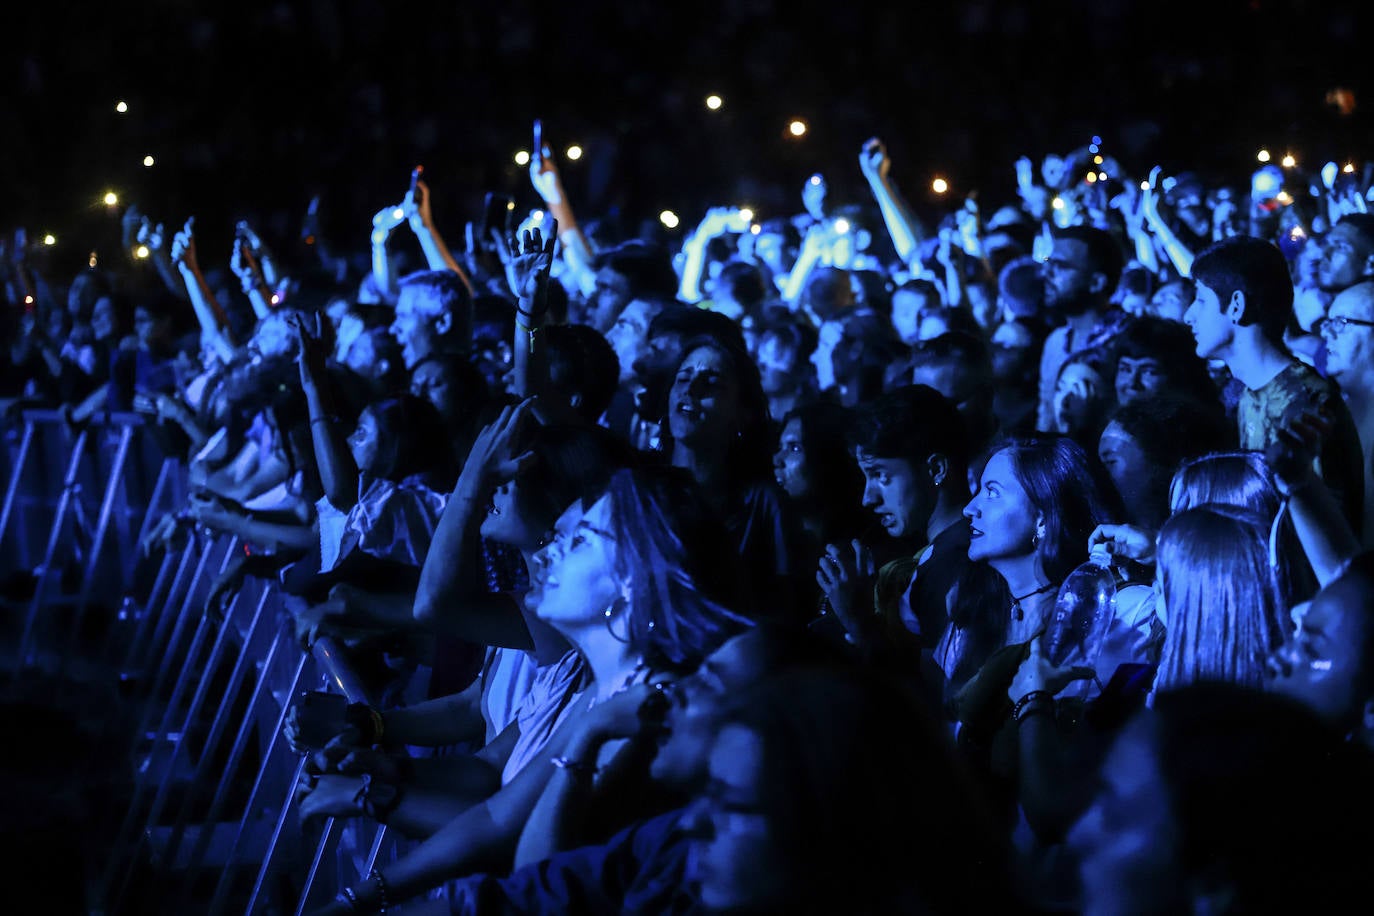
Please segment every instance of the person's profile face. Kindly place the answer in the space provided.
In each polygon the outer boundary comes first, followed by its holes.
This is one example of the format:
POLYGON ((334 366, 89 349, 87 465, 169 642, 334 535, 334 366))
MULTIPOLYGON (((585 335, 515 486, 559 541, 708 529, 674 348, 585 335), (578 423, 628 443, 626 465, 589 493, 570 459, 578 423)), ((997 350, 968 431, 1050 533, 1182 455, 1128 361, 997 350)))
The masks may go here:
POLYGON ((1346 728, 1357 725, 1369 696, 1370 660, 1361 657, 1361 652, 1370 642, 1368 628, 1374 625, 1367 614, 1370 602, 1369 585, 1362 578, 1347 575, 1332 582, 1315 596, 1297 628, 1280 648, 1271 653, 1266 665, 1272 691, 1301 702, 1328 720, 1346 728))
POLYGON ((871 511, 888 535, 895 538, 923 535, 935 506, 934 487, 928 472, 914 467, 910 461, 902 458, 877 456, 857 447, 855 457, 865 481, 862 499, 863 506, 871 511))
POLYGON ((794 500, 805 499, 810 489, 806 458, 802 437, 802 425, 799 417, 791 417, 780 432, 778 447, 773 462, 776 482, 794 500))
POLYGON ((576 627, 602 624, 601 616, 623 596, 615 571, 617 548, 612 531, 609 496, 603 496, 584 511, 580 500, 575 500, 560 516, 555 524, 552 537, 537 555, 541 568, 542 591, 537 613, 540 619, 555 626, 576 627))
POLYGON ((372 410, 363 410, 354 431, 348 438, 346 443, 359 470, 376 474, 376 464, 379 453, 379 428, 372 410))
POLYGON ((434 316, 430 315, 424 308, 422 301, 424 293, 412 286, 402 288, 395 306, 393 322, 388 330, 401 346, 403 362, 407 368, 413 368, 433 353, 437 349, 439 335, 434 316))
POLYGON ((1184 314, 1184 322, 1188 325, 1194 336, 1197 355, 1205 359, 1218 359, 1232 340, 1234 333, 1233 325, 1223 310, 1223 306, 1216 291, 1199 281, 1195 286, 1195 298, 1184 314))
POLYGON ((701 902, 709 911, 773 911, 786 895, 791 870, 761 802, 764 782, 764 746, 761 738, 744 727, 731 725, 721 729, 710 752, 708 784, 684 814, 682 824, 689 839, 686 878, 699 888, 701 902))
POLYGON ((1110 914, 1177 912, 1181 894, 1180 868, 1175 856, 1177 831, 1153 739, 1144 719, 1135 721, 1123 731, 1108 754, 1099 773, 1100 788, 1093 801, 1068 834, 1068 847, 1077 855, 1082 886, 1082 912, 1110 914))
POLYGON ((1035 531, 1039 513, 1014 472, 1012 461, 1004 449, 993 454, 984 468, 977 491, 963 510, 963 515, 969 520, 971 538, 967 556, 972 560, 996 560, 1028 556, 1035 551, 1035 531))

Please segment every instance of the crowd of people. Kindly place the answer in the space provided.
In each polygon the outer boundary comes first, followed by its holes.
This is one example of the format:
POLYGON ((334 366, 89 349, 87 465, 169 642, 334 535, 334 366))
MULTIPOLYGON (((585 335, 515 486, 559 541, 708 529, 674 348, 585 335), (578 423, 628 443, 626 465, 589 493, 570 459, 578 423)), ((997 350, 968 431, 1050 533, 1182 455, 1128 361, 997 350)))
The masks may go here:
POLYGON ((150 256, 46 277, 22 241, 4 253, 8 406, 50 405, 75 427, 109 412, 137 411, 190 476, 189 501, 151 526, 141 549, 155 559, 199 527, 231 534, 250 546, 217 579, 209 602, 222 605, 251 575, 279 584, 303 651, 329 635, 382 700, 375 704, 296 703, 284 736, 308 762, 296 794, 301 818, 370 818, 406 837, 404 850, 318 912, 1226 913, 1321 910, 1364 898, 1361 865, 1374 850, 1374 218, 1354 167, 1311 175, 1269 164, 1230 183, 1192 173, 1131 175, 1095 145, 1014 165, 1015 191, 995 210, 970 196, 930 226, 906 202, 882 141, 856 152, 872 200, 837 204, 820 172, 804 182, 797 212, 766 219, 734 207, 711 208, 678 244, 612 236, 574 210, 549 147, 536 141, 529 179, 544 206, 524 214, 499 196, 445 241, 422 173, 375 213, 366 252, 304 230, 309 244, 282 258, 246 220, 220 268, 199 247, 193 218, 175 231, 130 207, 123 243, 150 256))

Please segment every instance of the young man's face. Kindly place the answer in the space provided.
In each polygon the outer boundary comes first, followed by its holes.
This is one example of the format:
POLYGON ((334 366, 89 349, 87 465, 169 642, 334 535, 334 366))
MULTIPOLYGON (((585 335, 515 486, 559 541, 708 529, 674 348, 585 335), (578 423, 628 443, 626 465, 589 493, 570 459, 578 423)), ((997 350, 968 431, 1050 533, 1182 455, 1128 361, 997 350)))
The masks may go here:
POLYGON ((1234 336, 1234 325, 1225 311, 1216 291, 1198 281, 1194 300, 1184 314, 1184 321, 1189 327, 1195 339, 1197 355, 1206 359, 1223 359, 1234 336))
POLYGON ((410 370, 437 350, 442 330, 439 326, 439 317, 427 312, 422 301, 423 293, 412 286, 401 289, 395 308, 394 319, 389 330, 401 347, 405 366, 410 370))
POLYGON ((933 487, 928 474, 922 474, 911 462, 901 458, 883 458, 869 454, 863 448, 857 448, 856 457, 864 477, 863 505, 872 511, 886 532, 894 538, 923 534, 934 506, 933 487))

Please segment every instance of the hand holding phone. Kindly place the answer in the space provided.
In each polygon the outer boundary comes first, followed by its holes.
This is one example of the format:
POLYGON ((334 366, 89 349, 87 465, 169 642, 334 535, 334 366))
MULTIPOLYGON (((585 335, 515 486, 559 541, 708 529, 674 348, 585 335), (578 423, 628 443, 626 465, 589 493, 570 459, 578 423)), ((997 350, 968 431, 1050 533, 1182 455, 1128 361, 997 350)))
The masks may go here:
POLYGON ((287 739, 298 752, 318 750, 342 732, 347 724, 345 719, 348 701, 345 695, 323 691, 305 691, 299 694, 289 713, 285 726, 287 739))
POLYGON ((413 200, 420 179, 421 179, 424 169, 422 165, 417 164, 413 169, 410 177, 409 192, 413 200))

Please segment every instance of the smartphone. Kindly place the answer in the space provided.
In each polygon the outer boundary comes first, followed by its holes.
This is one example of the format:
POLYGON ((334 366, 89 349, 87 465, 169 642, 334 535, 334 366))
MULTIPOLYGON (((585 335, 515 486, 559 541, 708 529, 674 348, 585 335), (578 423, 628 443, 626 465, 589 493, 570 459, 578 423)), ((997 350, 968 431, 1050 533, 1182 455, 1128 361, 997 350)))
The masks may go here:
POLYGON ((484 209, 479 240, 484 243, 489 242, 491 238, 491 233, 493 229, 499 232, 503 238, 509 233, 514 209, 514 198, 507 194, 492 192, 487 192, 484 199, 484 209))
POLYGON ((424 169, 423 165, 416 165, 413 169, 411 173, 409 189, 412 199, 413 199, 419 181, 422 176, 424 169))
POLYGON ((296 706, 296 718, 298 729, 298 744, 313 750, 322 748, 344 729, 348 700, 344 695, 325 691, 304 691, 298 695, 296 706))

